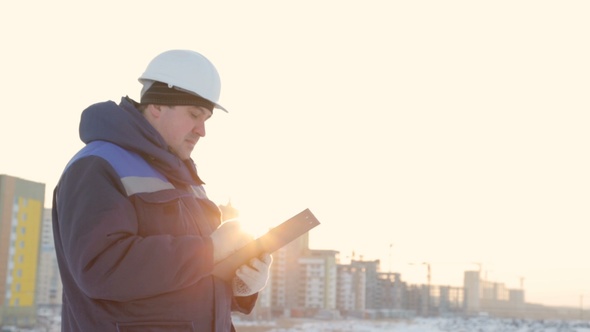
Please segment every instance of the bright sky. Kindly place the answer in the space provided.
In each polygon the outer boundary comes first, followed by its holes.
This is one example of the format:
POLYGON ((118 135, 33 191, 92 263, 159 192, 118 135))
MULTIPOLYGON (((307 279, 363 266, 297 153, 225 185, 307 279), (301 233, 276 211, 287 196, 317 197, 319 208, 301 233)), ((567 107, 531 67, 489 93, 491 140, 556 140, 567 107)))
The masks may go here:
POLYGON ((51 207, 51 193, 68 159, 82 146, 77 134, 80 112, 94 102, 140 96, 137 78, 156 54, 169 49, 191 49, 201 52, 216 65, 222 79, 221 102, 231 113, 217 112, 208 123, 208 134, 192 153, 211 198, 219 204, 230 202, 242 211, 243 222, 258 232, 309 207, 323 224, 310 232, 311 248, 339 250, 344 263, 355 253, 365 259, 381 259, 383 270, 402 272, 402 279, 411 283, 426 283, 426 266, 407 263, 431 263, 433 284, 462 285, 463 270, 482 268, 487 278, 517 289, 523 278, 527 302, 579 306, 582 295, 590 308, 589 220, 590 216, 590 43, 590 1, 384 1, 192 1, 96 1, 7 1, 0 5, 2 117, 0 123, 1 173, 47 183, 46 206, 51 207))

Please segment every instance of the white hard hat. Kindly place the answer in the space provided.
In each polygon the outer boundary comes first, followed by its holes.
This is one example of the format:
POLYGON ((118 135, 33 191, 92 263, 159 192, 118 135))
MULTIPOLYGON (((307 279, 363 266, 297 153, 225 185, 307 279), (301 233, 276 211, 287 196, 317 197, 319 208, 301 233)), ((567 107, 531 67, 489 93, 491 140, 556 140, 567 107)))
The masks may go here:
POLYGON ((155 57, 148 65, 145 71, 138 79, 143 85, 141 96, 146 92, 155 81, 166 83, 170 87, 201 97, 215 104, 215 107, 227 112, 227 110, 218 104, 221 86, 219 74, 214 66, 209 60, 199 53, 189 50, 171 50, 162 53, 155 57))

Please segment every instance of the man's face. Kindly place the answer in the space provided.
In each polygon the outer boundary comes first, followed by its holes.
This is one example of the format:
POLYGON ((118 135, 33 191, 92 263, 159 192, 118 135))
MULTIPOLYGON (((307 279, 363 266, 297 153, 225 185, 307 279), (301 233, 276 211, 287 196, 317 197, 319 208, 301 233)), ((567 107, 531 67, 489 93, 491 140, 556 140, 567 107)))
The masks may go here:
POLYGON ((174 153, 178 155, 183 160, 188 160, 198 140, 206 135, 205 126, 205 121, 209 119, 212 115, 211 111, 204 107, 192 106, 173 106, 149 105, 154 107, 153 113, 154 117, 152 124, 164 139, 174 153))

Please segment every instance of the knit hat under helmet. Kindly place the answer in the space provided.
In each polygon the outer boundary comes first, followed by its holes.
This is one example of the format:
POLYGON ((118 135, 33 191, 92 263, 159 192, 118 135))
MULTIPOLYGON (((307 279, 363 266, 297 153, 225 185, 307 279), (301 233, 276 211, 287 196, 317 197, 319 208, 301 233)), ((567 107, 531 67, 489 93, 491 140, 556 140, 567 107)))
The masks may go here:
POLYGON ((199 96, 194 95, 169 86, 168 84, 160 82, 154 82, 143 94, 140 99, 141 104, 150 104, 174 106, 175 105, 191 105, 206 108, 212 112, 215 104, 199 96))

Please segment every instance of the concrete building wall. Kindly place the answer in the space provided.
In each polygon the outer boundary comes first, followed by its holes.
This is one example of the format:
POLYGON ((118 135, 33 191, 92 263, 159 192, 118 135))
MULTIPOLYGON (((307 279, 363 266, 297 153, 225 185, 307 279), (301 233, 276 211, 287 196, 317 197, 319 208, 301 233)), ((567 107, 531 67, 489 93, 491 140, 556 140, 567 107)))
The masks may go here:
POLYGON ((301 292, 298 301, 298 306, 306 308, 319 309, 323 308, 326 292, 324 280, 325 276, 325 262, 320 258, 303 257, 305 258, 300 258, 299 262, 301 269, 300 288, 301 292))
POLYGON ((63 289, 59 272, 56 255, 52 228, 51 209, 44 209, 41 238, 41 248, 39 270, 38 286, 37 295, 37 306, 54 307, 61 306, 62 302, 62 291, 63 289))
POLYGON ((277 251, 273 255, 274 260, 271 269, 270 281, 272 289, 271 297, 271 309, 274 315, 280 315, 289 316, 291 311, 298 308, 298 299, 300 292, 301 285, 300 280, 300 273, 299 259, 309 254, 309 235, 306 233, 301 236, 277 251))
POLYGON ((378 274, 380 267, 380 260, 367 261, 357 260, 351 260, 351 266, 364 269, 366 274, 365 301, 365 305, 366 309, 380 309, 378 295, 379 285, 379 281, 378 274))
POLYGON ((36 320, 36 299, 41 230, 44 202, 45 185, 43 184, 5 175, 0 175, 0 228, 2 241, 0 245, 0 263, 3 267, 0 271, 0 294, 2 298, 0 316, 2 323, 20 326, 26 326, 33 325, 36 320))
POLYGON ((364 312, 365 308, 366 278, 365 269, 351 266, 352 265, 338 265, 337 276, 337 303, 336 308, 344 312, 358 312, 356 313, 364 312))
POLYGON ((481 290, 480 271, 465 271, 464 274, 465 305, 466 312, 476 312, 480 310, 481 290))
POLYGON ((300 285, 299 306, 306 308, 329 310, 336 310, 337 280, 337 266, 336 261, 337 251, 329 250, 311 250, 309 254, 299 259, 300 271, 300 285))

